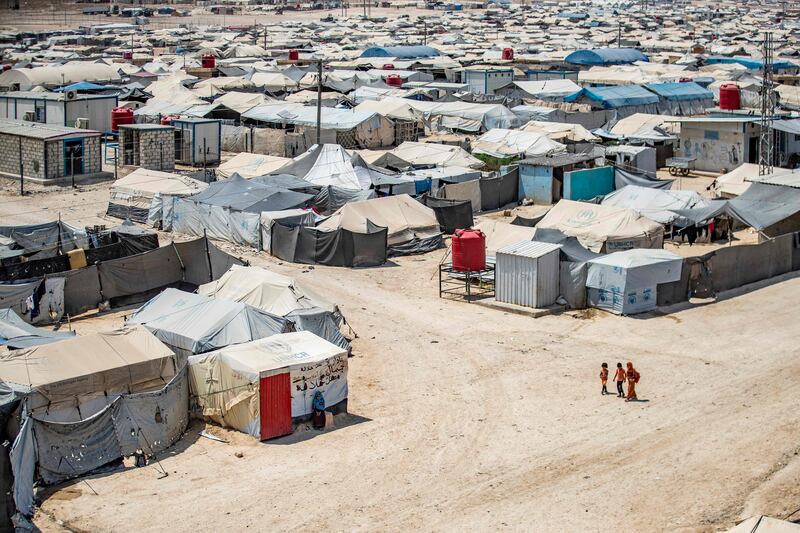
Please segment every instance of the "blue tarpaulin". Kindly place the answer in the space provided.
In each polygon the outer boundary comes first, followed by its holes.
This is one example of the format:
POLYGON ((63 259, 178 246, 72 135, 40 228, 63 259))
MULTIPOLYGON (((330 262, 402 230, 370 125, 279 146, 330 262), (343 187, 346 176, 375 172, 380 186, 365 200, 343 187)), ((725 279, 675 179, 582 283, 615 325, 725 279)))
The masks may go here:
MULTIPOLYGON (((736 56, 732 57, 716 56, 710 56, 704 61, 708 64, 739 64, 750 70, 759 70, 763 69, 763 60, 746 57, 736 56)), ((787 60, 773 60, 773 70, 783 70, 800 68, 798 65, 787 60)))
POLYGON ((602 65, 631 64, 638 61, 649 61, 648 57, 640 51, 632 48, 599 48, 597 49, 588 49, 578 50, 570 54, 565 58, 565 62, 570 64, 592 66, 602 65))
POLYGON ((669 100, 683 101, 688 100, 695 100, 712 99, 713 101, 714 96, 712 92, 693 82, 670 82, 666 83, 653 83, 645 85, 646 88, 659 96, 669 100))
POLYGON ((115 86, 101 85, 94 84, 89 82, 83 81, 55 89, 54 92, 75 91, 84 91, 101 90, 117 88, 115 86))
POLYGON ((361 54, 360 58, 372 58, 387 57, 409 59, 431 57, 435 57, 440 55, 439 51, 429 46, 416 45, 414 46, 372 47, 367 49, 361 54))
POLYGON ((638 85, 628 85, 626 86, 611 86, 584 88, 574 94, 564 98, 564 102, 573 102, 584 96, 588 98, 602 103, 604 109, 612 109, 627 106, 654 104, 659 103, 659 96, 638 85))

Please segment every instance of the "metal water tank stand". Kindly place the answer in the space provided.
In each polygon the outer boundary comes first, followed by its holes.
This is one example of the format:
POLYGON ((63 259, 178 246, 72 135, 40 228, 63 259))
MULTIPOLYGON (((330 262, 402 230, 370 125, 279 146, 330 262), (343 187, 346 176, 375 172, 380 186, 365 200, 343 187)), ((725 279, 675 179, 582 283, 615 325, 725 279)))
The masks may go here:
POLYGON ((454 297, 466 300, 469 304, 476 299, 493 297, 495 293, 494 280, 494 265, 488 263, 485 269, 478 271, 459 271, 454 269, 451 263, 441 263, 439 267, 439 298, 454 297))

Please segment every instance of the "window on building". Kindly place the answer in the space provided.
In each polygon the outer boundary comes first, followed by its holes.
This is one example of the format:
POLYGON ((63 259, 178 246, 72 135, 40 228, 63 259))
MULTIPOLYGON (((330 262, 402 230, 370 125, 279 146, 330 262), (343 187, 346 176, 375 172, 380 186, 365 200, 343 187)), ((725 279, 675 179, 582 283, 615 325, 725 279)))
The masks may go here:
POLYGON ((719 140, 720 136, 719 131, 709 130, 705 130, 704 133, 704 139, 709 140, 719 140))

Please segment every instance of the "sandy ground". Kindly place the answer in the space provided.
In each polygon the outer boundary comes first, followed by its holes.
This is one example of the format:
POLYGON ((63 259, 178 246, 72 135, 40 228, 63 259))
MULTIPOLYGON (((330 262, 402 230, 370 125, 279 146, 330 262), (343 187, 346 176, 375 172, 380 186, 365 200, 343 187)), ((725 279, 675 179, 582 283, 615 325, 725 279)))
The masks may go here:
MULTIPOLYGON (((263 254, 246 254, 254 262, 297 277, 339 303, 357 335, 350 365, 350 414, 336 420, 336 428, 320 433, 308 429, 264 444, 238 433, 212 428, 230 442, 224 444, 197 436, 203 425, 196 423, 160 461, 170 474, 161 479, 156 467, 124 468, 54 488, 45 497, 35 523, 45 531, 139 531, 274 530, 383 530, 672 531, 718 531, 755 512, 784 517, 800 506, 800 408, 800 360, 797 356, 794 300, 800 296, 800 279, 790 276, 758 288, 727 295, 712 305, 681 307, 643 316, 626 318, 590 311, 533 319, 438 297, 435 271, 444 250, 421 256, 400 258, 380 269, 343 269, 285 264, 263 254), (633 360, 642 374, 639 403, 600 395, 599 364, 633 360)), ((5 223, 45 221, 60 214, 72 223, 116 223, 98 216, 105 208, 108 184, 36 193, 20 202, 11 183, 0 194, 0 219, 5 223)), ((124 311, 72 322, 83 333, 121 325, 124 311)))

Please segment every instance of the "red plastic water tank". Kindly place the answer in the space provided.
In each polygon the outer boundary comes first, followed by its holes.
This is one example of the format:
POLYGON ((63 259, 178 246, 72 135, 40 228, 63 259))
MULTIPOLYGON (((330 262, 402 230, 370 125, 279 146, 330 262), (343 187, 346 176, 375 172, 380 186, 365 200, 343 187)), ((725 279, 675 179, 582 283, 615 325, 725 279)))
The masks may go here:
POLYGON ((12 67, 12 65, 10 64, 3 64, 2 67, 2 71, 4 72, 11 69, 12 67))
POLYGON ((162 125, 171 125, 173 120, 180 118, 180 116, 178 115, 173 114, 163 115, 160 121, 161 126, 162 125))
POLYGON ((291 61, 295 61, 299 60, 299 51, 296 49, 291 49, 290 51, 289 49, 288 59, 291 61))
POLYGON ((386 79, 386 84, 393 87, 398 87, 402 86, 403 82, 401 77, 399 75, 395 74, 390 74, 386 79))
POLYGON ((382 70, 394 70, 395 68, 396 67, 392 64, 384 64, 382 68, 384 69, 382 70))
POLYGON ((502 51, 502 56, 501 56, 503 60, 513 60, 514 58, 514 52, 512 48, 504 48, 502 51))
POLYGON ((119 125, 132 124, 134 123, 134 110, 127 108, 123 108, 117 107, 112 110, 111 115, 111 127, 112 131, 119 131, 119 125))
POLYGON ((740 88, 734 84, 723 84, 720 88, 719 96, 720 105, 720 109, 729 110, 737 110, 741 108, 740 93, 740 88))
POLYGON ((691 82, 694 80, 691 78, 686 77, 682 77, 678 80, 680 84, 681 83, 686 83, 691 82))
POLYGON ((132 60, 133 58, 133 52, 131 51, 124 51, 122 55, 123 59, 128 60, 132 60))
POLYGON ((468 271, 477 272, 485 269, 486 265, 486 255, 485 236, 479 229, 457 229, 452 238, 452 264, 454 270, 464 272, 468 271))
POLYGON ((215 68, 215 57, 211 54, 207 54, 202 56, 201 62, 202 68, 212 69, 215 68))

